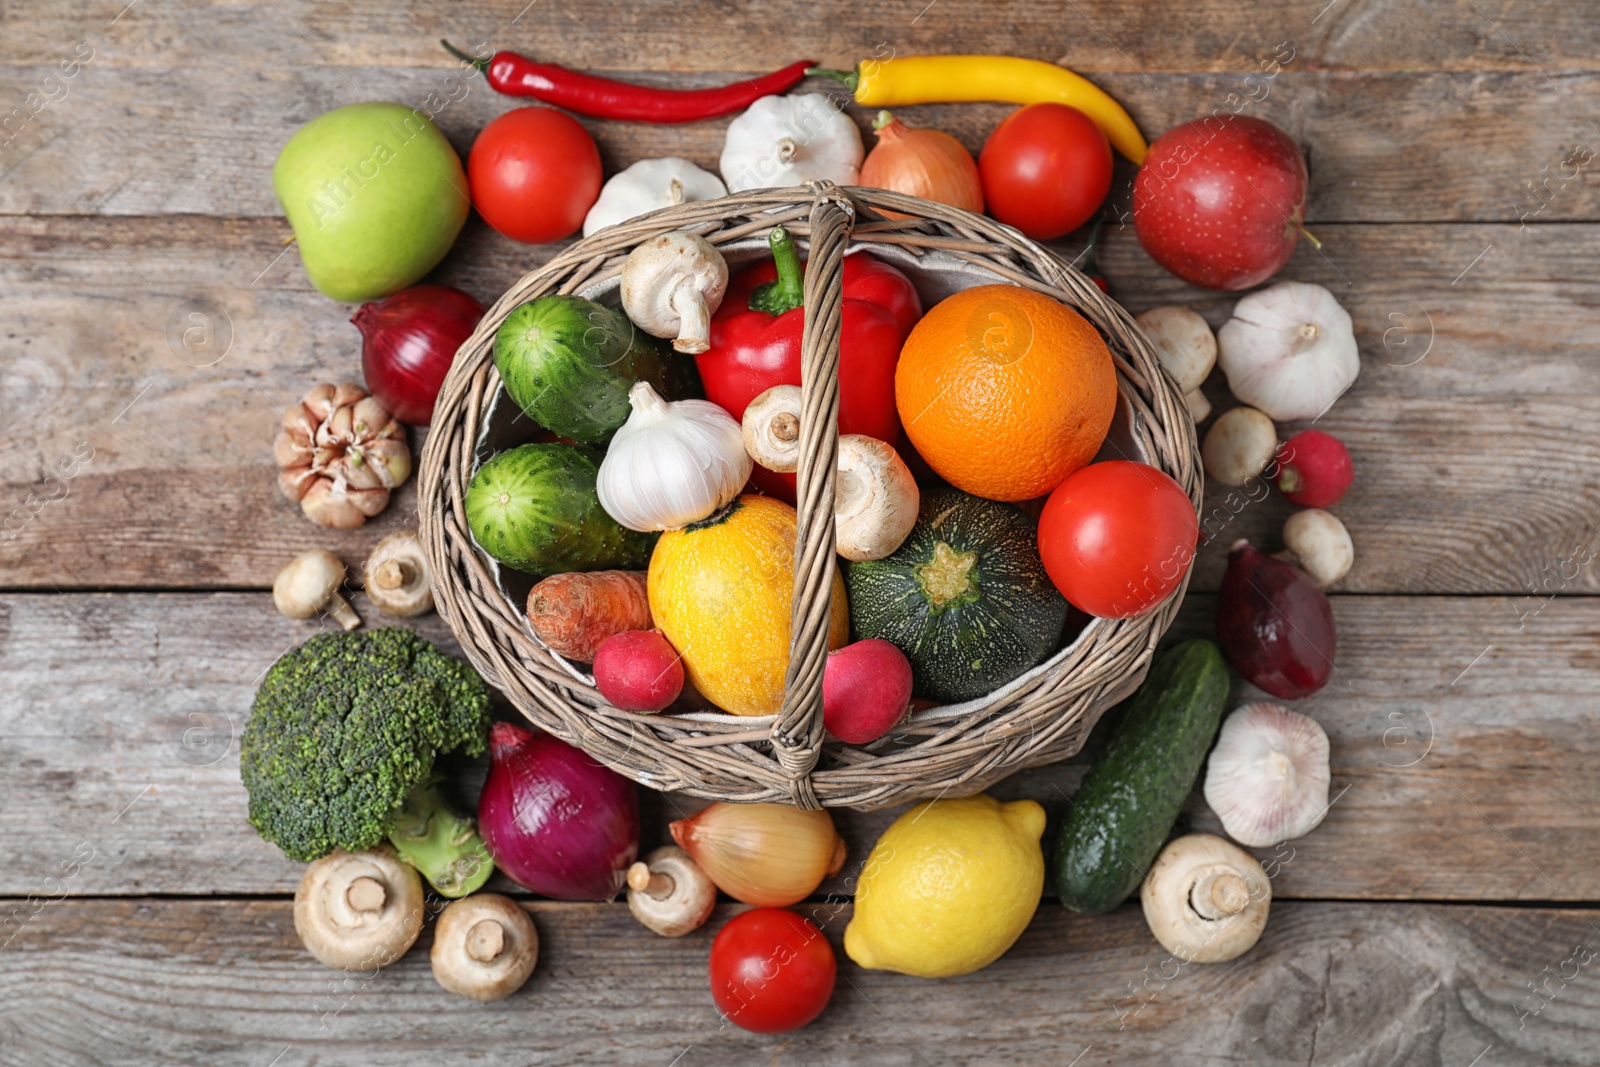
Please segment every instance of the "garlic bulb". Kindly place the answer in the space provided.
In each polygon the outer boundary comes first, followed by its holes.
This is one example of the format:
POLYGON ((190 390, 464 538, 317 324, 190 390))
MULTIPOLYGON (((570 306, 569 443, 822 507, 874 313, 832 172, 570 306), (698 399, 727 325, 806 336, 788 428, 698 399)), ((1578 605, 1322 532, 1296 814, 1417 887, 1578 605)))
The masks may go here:
POLYGON ((717 176, 682 158, 668 157, 638 161, 608 180, 584 220, 583 233, 586 237, 603 228, 623 222, 648 212, 684 203, 716 199, 727 195, 727 190, 717 176))
POLYGON ((641 532, 671 530, 708 517, 737 497, 754 465, 745 450, 740 425, 720 406, 705 400, 664 401, 647 382, 639 381, 628 392, 633 413, 613 438, 598 472, 597 491, 603 510, 624 527, 641 532))
POLYGON ((827 180, 842 185, 857 185, 864 151, 858 127, 822 93, 761 97, 729 124, 719 167, 731 193, 751 189, 800 185, 812 180, 827 180))
POLYGON ((1204 795, 1230 837, 1248 847, 1268 847, 1305 835, 1320 824, 1327 810, 1330 778, 1328 738, 1317 721, 1274 703, 1256 703, 1234 710, 1224 722, 1207 765, 1204 795))
POLYGON ((837 873, 845 861, 846 847, 825 810, 806 810, 780 803, 737 803, 717 802, 688 818, 672 822, 669 826, 671 836, 700 866, 717 887, 743 903, 768 907, 786 907, 807 898, 825 878, 837 873))
POLYGON ((1317 285, 1290 281, 1247 295, 1236 304, 1232 318, 1217 332, 1218 360, 1234 396, 1280 422, 1319 417, 1357 378, 1360 362, 1350 316, 1327 289, 1317 285))

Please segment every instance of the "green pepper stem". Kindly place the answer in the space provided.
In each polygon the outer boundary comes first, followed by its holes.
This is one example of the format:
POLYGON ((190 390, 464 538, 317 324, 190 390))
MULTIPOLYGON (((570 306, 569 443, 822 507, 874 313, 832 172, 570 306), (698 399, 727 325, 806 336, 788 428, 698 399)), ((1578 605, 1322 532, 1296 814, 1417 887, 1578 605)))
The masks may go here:
POLYGON ((1101 275, 1097 259, 1099 235, 1108 213, 1102 212, 1096 219, 1090 232, 1083 262, 1082 273, 1092 278, 1101 275))
POLYGON ((471 56, 452 46, 448 41, 441 39, 440 43, 445 49, 458 59, 475 67, 480 71, 487 71, 489 59, 471 56))
POLYGON ((749 298, 748 305, 751 310, 762 311, 777 317, 803 304, 803 271, 796 248, 787 230, 780 225, 769 234, 769 243, 777 270, 777 279, 756 288, 749 298))
POLYGON ((854 69, 847 71, 825 68, 807 68, 805 72, 806 76, 817 76, 829 78, 841 82, 853 95, 859 87, 860 78, 859 69, 854 69))

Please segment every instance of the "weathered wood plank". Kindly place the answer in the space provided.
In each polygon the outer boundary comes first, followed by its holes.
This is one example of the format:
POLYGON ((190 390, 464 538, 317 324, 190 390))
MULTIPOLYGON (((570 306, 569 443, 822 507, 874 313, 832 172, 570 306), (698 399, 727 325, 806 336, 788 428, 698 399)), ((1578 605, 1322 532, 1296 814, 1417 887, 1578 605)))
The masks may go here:
MULTIPOLYGON (((1154 943, 1136 907, 1095 918, 1074 917, 1048 901, 1010 954, 978 974, 934 982, 861 969, 842 957, 834 999, 816 1025, 778 1037, 751 1035, 723 1023, 710 1003, 704 969, 711 931, 734 911, 725 905, 703 931, 677 942, 654 937, 636 925, 622 905, 529 904, 541 934, 541 959, 528 985, 505 1001, 477 1007, 439 989, 425 957, 431 929, 406 957, 375 975, 345 975, 321 968, 299 946, 285 901, 71 901, 42 907, 0 955, 0 1063, 356 1065, 414 1063, 422 1049, 431 1061, 476 1064, 954 1064, 994 1063, 1348 1065, 1389 1063, 1538 1065, 1600 1063, 1593 965, 1597 933, 1590 911, 1276 902, 1263 938, 1249 954, 1228 964, 1181 967, 1154 943)), ((847 905, 814 907, 836 952, 851 911, 847 905)))
POLYGON ((66 43, 94 34, 105 38, 105 65, 217 64, 226 56, 248 64, 425 65, 437 59, 440 36, 522 50, 543 60, 596 69, 723 70, 772 68, 806 55, 842 65, 884 44, 903 54, 961 52, 1019 53, 1054 59, 1086 71, 1235 71, 1252 59, 1252 47, 1293 40, 1309 65, 1338 70, 1592 70, 1600 37, 1579 6, 1546 0, 1503 6, 1398 2, 1322 6, 1274 0, 1244 8, 1219 0, 1206 0, 1182 6, 1117 4, 1112 0, 1083 0, 1068 7, 1045 0, 947 0, 930 7, 925 0, 772 0, 752 9, 706 0, 652 6, 609 0, 572 7, 540 5, 529 11, 522 0, 476 0, 448 5, 284 2, 216 7, 193 0, 141 7, 118 18, 120 0, 34 12, 15 22, 0 52, 0 62, 35 63, 66 43))
MULTIPOLYGON (((1276 892, 1285 897, 1483 900, 1591 900, 1600 898, 1600 869, 1592 813, 1600 803, 1600 785, 1589 771, 1600 755, 1593 729, 1596 634, 1593 599, 1335 597, 1340 646, 1334 682, 1302 705, 1331 736, 1334 802, 1324 825, 1299 842, 1259 854, 1277 869, 1276 892)), ((59 891, 60 866, 81 846, 95 855, 66 882, 71 895, 166 893, 280 893, 292 890, 300 870, 247 826, 234 739, 245 724, 256 679, 281 652, 313 631, 275 614, 265 594, 67 594, 0 597, 0 791, 0 832, 12 861, 0 868, 0 896, 59 891)), ((1082 758, 1067 765, 1024 772, 994 789, 1002 797, 1030 796, 1061 809, 1085 768, 1082 758)), ((836 815, 852 851, 846 874, 854 872, 896 811, 836 815)), ((647 845, 661 839, 664 822, 697 809, 699 801, 648 794, 647 845)), ((1208 633, 1213 599, 1192 595, 1173 636, 1208 633)), ((1218 824, 1197 795, 1188 806, 1193 826, 1215 831, 1218 824)), ((449 643, 437 618, 420 626, 428 636, 449 643)), ((1236 683, 1234 703, 1261 697, 1236 683)))
MULTIPOLYGON (((410 486, 378 521, 350 534, 312 528, 276 491, 270 451, 279 411, 312 382, 358 375, 359 338, 343 308, 313 291, 274 221, 100 218, 16 220, 0 238, 0 277, 14 325, 0 340, 0 395, 9 418, 0 431, 0 583, 10 587, 266 587, 281 563, 312 544, 324 543, 356 562, 374 541, 415 513, 410 486), (210 347, 189 351, 182 335, 198 323, 213 331, 210 347)), ((1530 592, 1549 579, 1548 571, 1597 537, 1589 516, 1600 499, 1595 438, 1570 430, 1593 422, 1596 402, 1591 341, 1600 323, 1590 283, 1594 226, 1452 226, 1325 226, 1322 254, 1303 246, 1284 275, 1327 284, 1351 310, 1364 356, 1362 377, 1320 424, 1346 439, 1357 460, 1358 485, 1338 508, 1357 544, 1357 565, 1342 587, 1357 592, 1530 592)), ((1104 261, 1116 294, 1134 312, 1168 301, 1194 305, 1220 326, 1234 301, 1181 284, 1155 267, 1127 229, 1110 232, 1104 261)), ((517 250, 475 222, 436 276, 490 300, 551 250, 517 250)), ((1242 535, 1276 548, 1286 503, 1210 488, 1206 524, 1223 543, 1242 535)), ((1221 550, 1201 554, 1195 588, 1216 588, 1221 550)), ((1583 566, 1557 585, 1567 591, 1600 589, 1594 569, 1583 566)), ((1230 405, 1220 372, 1209 387, 1219 410, 1230 405)))
MULTIPOLYGON (((1270 58, 1279 38, 1245 44, 1228 74, 1111 73, 1096 78, 1125 104, 1149 137, 1196 116, 1245 111, 1279 124, 1307 150, 1313 175, 1307 216, 1312 222, 1582 220, 1600 219, 1600 184, 1592 180, 1600 136, 1584 118, 1600 101, 1600 75, 1583 72, 1350 73, 1315 70, 1293 61, 1270 82, 1257 77, 1255 51, 1270 58)), ((512 105, 475 76, 465 81, 446 55, 424 67, 329 66, 307 59, 262 67, 239 66, 237 46, 202 66, 84 66, 59 97, 0 138, 0 214, 279 216, 269 177, 276 154, 298 126, 327 109, 364 100, 391 99, 427 110, 463 152, 486 122, 512 105)), ((715 168, 728 118, 671 127, 588 120, 609 171, 643 158, 677 154, 715 168)), ((1009 108, 1002 105, 966 104, 904 108, 907 121, 946 129, 976 150, 1009 108)), ((34 66, 0 66, 0 100, 26 100, 48 73, 34 66)), ((657 80, 683 86, 721 83, 726 74, 662 74, 657 80)), ((1122 164, 1114 194, 1125 203, 1132 168, 1122 164)), ((851 112, 866 130, 870 111, 854 107, 851 112)))

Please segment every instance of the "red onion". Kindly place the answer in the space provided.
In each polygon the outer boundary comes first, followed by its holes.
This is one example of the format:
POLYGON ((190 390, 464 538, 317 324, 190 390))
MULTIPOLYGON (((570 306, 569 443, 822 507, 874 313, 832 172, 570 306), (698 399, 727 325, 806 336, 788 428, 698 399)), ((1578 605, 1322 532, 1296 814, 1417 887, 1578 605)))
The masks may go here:
POLYGON ((1322 689, 1332 673, 1336 642, 1332 613, 1326 597, 1309 575, 1288 563, 1264 555, 1243 539, 1231 546, 1228 566, 1219 590, 1216 612, 1216 632, 1221 646, 1230 662, 1248 682, 1280 699, 1298 699, 1322 689))
POLYGON ((640 828, 638 795, 634 784, 579 750, 551 736, 498 721, 490 731, 491 766, 479 800, 478 828, 496 865, 517 883, 546 897, 565 900, 610 900, 625 886, 627 869, 637 857, 640 828))
POLYGON ((429 425, 437 395, 459 347, 466 341, 486 310, 475 298, 457 289, 440 285, 420 285, 400 291, 384 299, 362 305, 351 320, 363 334, 363 371, 369 392, 404 424, 429 425))

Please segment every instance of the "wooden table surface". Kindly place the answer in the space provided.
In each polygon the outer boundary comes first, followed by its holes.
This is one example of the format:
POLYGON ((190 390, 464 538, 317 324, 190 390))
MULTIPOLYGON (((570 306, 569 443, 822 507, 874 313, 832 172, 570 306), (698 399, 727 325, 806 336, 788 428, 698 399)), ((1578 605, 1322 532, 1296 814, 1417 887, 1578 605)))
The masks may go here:
MULTIPOLYGON (((1181 4, 1103 0, 588 0, 351 3, 25 0, 0 7, 0 353, 0 947, 0 1064, 850 1064, 1432 1064, 1454 1067, 1600 1062, 1600 773, 1596 504, 1600 504, 1597 243, 1600 238, 1600 24, 1589 5, 1557 0, 1194 0, 1181 4), (289 900, 300 870, 247 826, 235 744, 259 674, 307 629, 274 613, 266 588, 287 557, 321 543, 357 563, 377 537, 415 521, 410 489, 375 523, 343 535, 313 528, 278 496, 269 448, 278 412, 310 383, 356 375, 360 340, 341 307, 310 287, 270 187, 270 164, 294 128, 329 108, 375 98, 429 107, 459 150, 509 102, 460 71, 436 43, 443 36, 665 85, 706 85, 810 56, 838 67, 874 53, 1003 52, 1061 61, 1122 99, 1148 136, 1238 100, 1306 146, 1313 176, 1308 219, 1324 247, 1301 246, 1282 276, 1327 285, 1352 313, 1362 349, 1361 378, 1320 424, 1348 442, 1359 474, 1339 508, 1358 548, 1355 568, 1332 598, 1340 636, 1337 676, 1304 706, 1330 734, 1335 803, 1319 830, 1263 855, 1277 898, 1263 941, 1235 964, 1175 968, 1133 908, 1085 919, 1047 900, 1015 949, 982 973, 936 983, 842 965, 837 996, 816 1025, 775 1039, 720 1026, 705 989, 710 928, 678 943, 648 936, 619 904, 530 903, 545 946, 535 978, 511 1000, 477 1007, 436 987, 422 946, 375 977, 347 977, 314 964, 293 934, 289 900)), ((1232 299, 1186 286, 1151 263, 1127 227, 1109 230, 1103 260, 1115 296, 1133 311, 1177 301, 1224 322, 1232 299)), ((555 249, 511 245, 474 219, 434 277, 490 300, 555 249)), ((609 170, 671 153, 714 168, 726 120, 668 129, 589 121, 609 170)), ((951 130, 975 150, 1006 107, 907 107, 906 119, 951 130)), ((1207 631, 1224 550, 1214 542, 1201 557, 1178 632, 1207 631)), ((1080 762, 1021 774, 995 791, 1059 804, 1083 772, 1080 762)), ((1287 505, 1275 496, 1228 517, 1226 533, 1276 546, 1287 505)), ((894 812, 839 816, 858 860, 894 812)), ((837 946, 850 907, 841 884, 810 906, 837 946)), ((670 795, 647 804, 647 845, 691 802, 670 795)), ((1215 830, 1215 818, 1193 798, 1191 825, 1215 830)), ((1126 167, 1112 196, 1127 209, 1126 167)))

